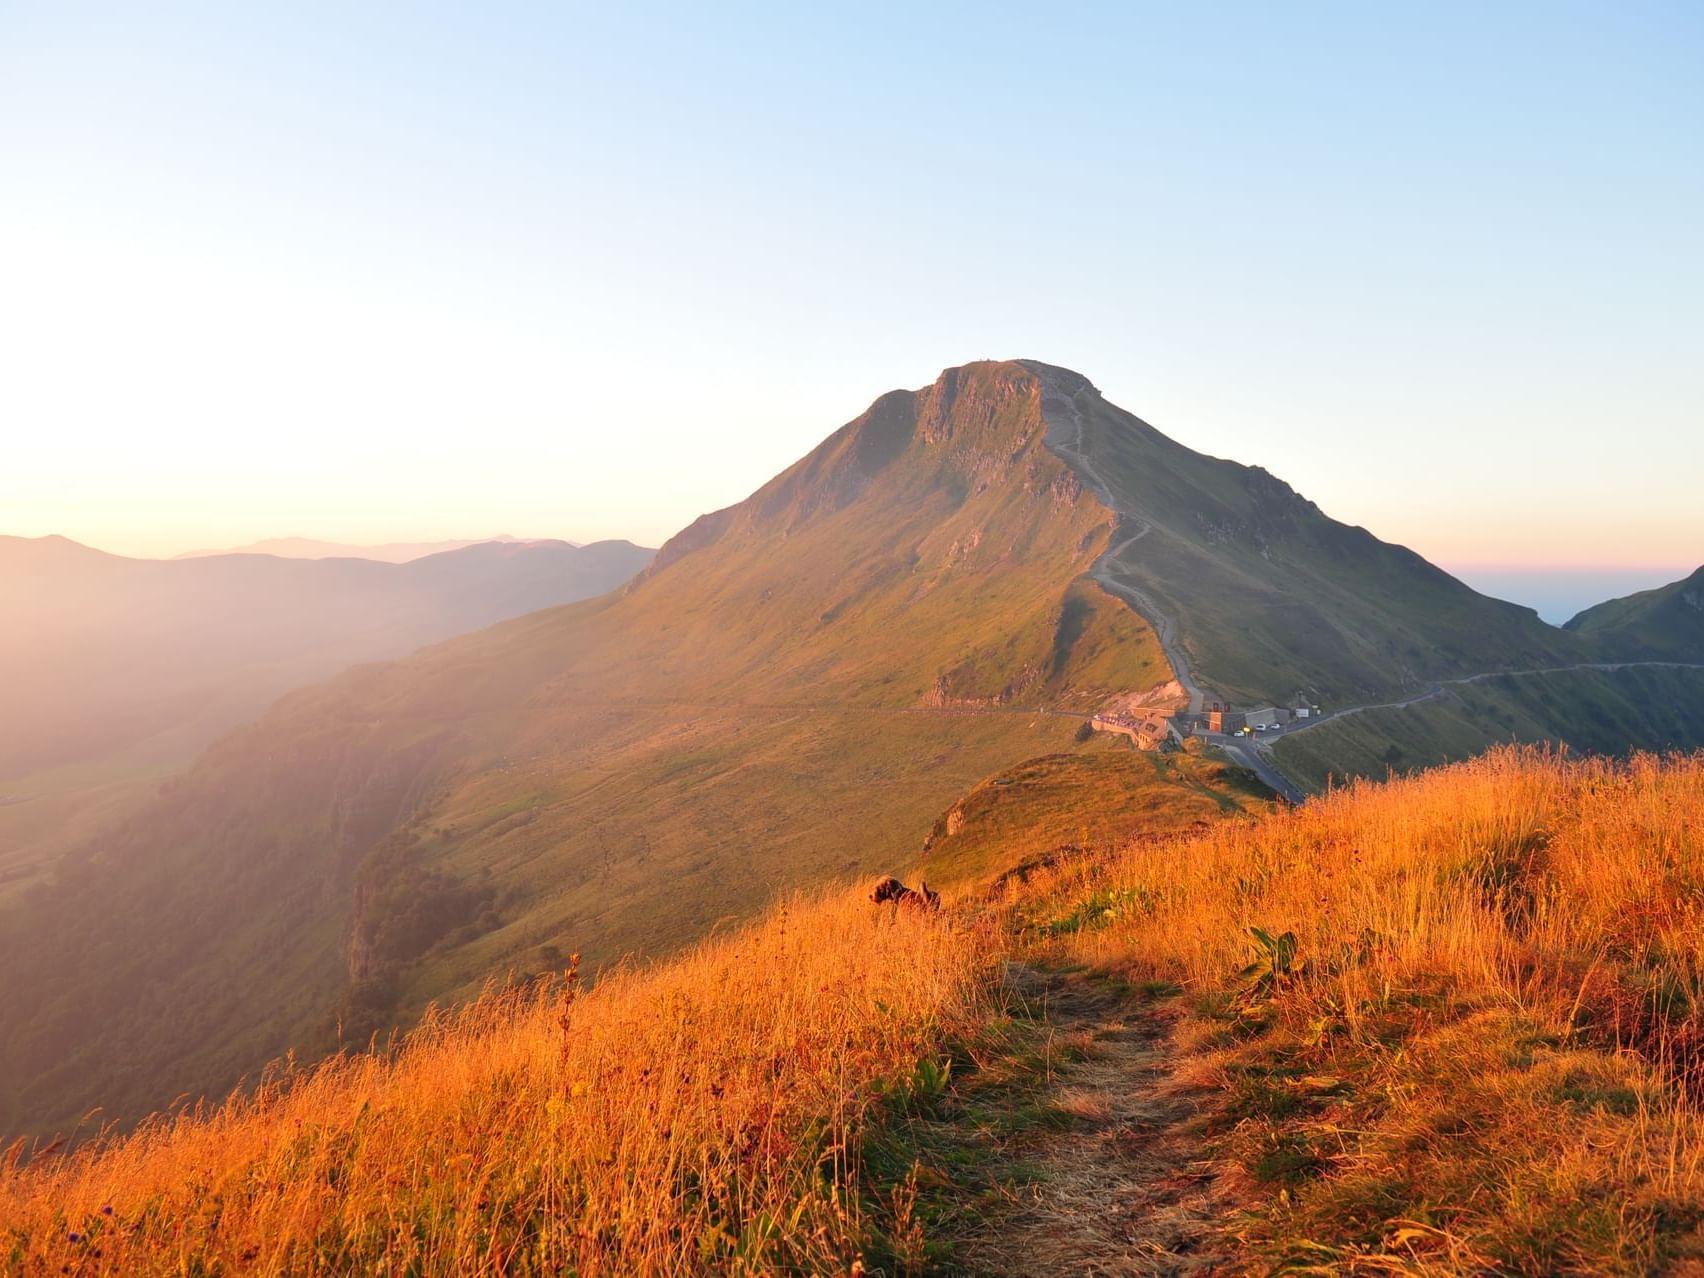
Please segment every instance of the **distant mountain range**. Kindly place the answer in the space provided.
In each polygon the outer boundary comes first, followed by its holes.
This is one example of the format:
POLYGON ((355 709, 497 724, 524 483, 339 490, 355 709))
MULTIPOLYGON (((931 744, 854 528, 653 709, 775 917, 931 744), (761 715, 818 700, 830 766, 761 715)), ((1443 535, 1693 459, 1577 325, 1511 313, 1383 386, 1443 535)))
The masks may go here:
POLYGON ((9 622, 0 632, 0 785, 20 775, 138 750, 173 756, 191 752, 286 690, 357 662, 401 655, 413 648, 512 616, 608 591, 646 565, 652 553, 621 541, 580 548, 559 541, 484 543, 398 565, 357 559, 297 560, 247 554, 165 561, 123 558, 53 536, 34 540, 0 537, 0 608, 9 622))
MULTIPOLYGON (((1333 520, 1266 471, 1199 455, 1104 400, 1080 374, 1025 360, 950 368, 929 388, 891 392, 745 501, 695 521, 620 592, 512 620, 296 693, 214 747, 149 805, 65 858, 56 880, 0 908, 0 1074, 19 1083, 0 1103, 0 1127, 50 1127, 98 1102, 130 1115, 187 1090, 222 1088, 288 1046, 312 1053, 403 1021, 430 1000, 462 996, 495 974, 545 971, 577 948, 589 964, 669 950, 797 885, 911 864, 940 815, 972 786, 1030 757, 1071 751, 1081 715, 1115 698, 1180 691, 1192 701, 1310 699, 1334 711, 1429 697, 1455 709, 1444 684, 1607 661, 1628 652, 1693 650, 1666 597, 1564 632, 1526 609, 1479 594, 1410 551, 1333 520)), ((1349 739, 1347 725, 1374 723, 1371 710, 1322 725, 1301 773, 1383 769, 1382 736, 1349 739)), ((1679 743, 1666 717, 1624 718, 1622 746, 1679 743)), ((1704 708, 1704 673, 1675 671, 1663 695, 1704 708)), ((1538 699, 1566 726, 1572 692, 1561 684, 1538 699)), ((1462 740, 1503 730, 1491 711, 1462 740)))
MULTIPOLYGON (((399 542, 370 545, 347 544, 297 537, 264 540, 233 548, 188 551, 173 558, 186 559, 235 554, 259 554, 299 559, 354 558, 397 564, 486 543, 515 543, 519 540, 505 533, 490 538, 428 542, 399 542)), ((566 542, 561 544, 577 547, 580 543, 566 542)))
POLYGON ((113 556, 59 537, 0 541, 0 763, 0 898, 17 889, 57 854, 145 793, 154 779, 189 762, 208 742, 257 714, 280 694, 359 662, 386 658, 508 617, 606 592, 642 569, 652 553, 621 541, 578 548, 563 542, 486 542, 399 565, 355 559, 297 560, 250 554, 164 561, 113 556))

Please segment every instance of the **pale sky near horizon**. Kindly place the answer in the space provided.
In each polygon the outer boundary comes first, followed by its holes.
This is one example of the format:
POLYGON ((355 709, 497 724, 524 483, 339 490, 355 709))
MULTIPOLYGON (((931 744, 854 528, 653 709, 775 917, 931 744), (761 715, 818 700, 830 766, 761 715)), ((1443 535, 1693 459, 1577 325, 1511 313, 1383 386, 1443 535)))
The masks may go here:
POLYGON ((1031 356, 1079 369, 1109 397, 1195 449, 1268 467, 1334 515, 1449 565, 1692 568, 1704 549, 1704 8, 1689 4, 1308 5, 814 6, 327 5, 21 4, 0 0, 0 533, 64 536, 143 556, 293 534, 355 543, 511 534, 658 543, 699 513, 740 499, 890 387, 926 385, 943 366, 991 356, 1031 356))

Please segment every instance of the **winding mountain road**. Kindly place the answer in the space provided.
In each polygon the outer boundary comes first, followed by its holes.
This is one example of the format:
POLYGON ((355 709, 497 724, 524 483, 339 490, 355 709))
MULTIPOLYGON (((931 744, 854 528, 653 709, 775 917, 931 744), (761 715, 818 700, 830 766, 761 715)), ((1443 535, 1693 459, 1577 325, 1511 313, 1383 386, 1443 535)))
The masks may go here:
POLYGON ((1109 548, 1091 568, 1091 575, 1105 590, 1122 599, 1153 626, 1177 680, 1188 696, 1190 713, 1200 713, 1206 698, 1179 636, 1175 618, 1157 606, 1150 595, 1116 576, 1112 569, 1126 550, 1153 530, 1150 521, 1123 505, 1088 453, 1084 416, 1073 398, 1044 381, 1042 414, 1048 428, 1045 444, 1087 483, 1099 501, 1123 523, 1135 524, 1136 530, 1109 548))
POLYGON ((1305 802, 1305 795, 1280 771, 1271 751, 1277 742, 1324 724, 1371 711, 1403 708, 1441 698, 1447 688, 1472 684, 1500 677, 1525 677, 1585 670, 1612 671, 1635 668, 1658 668, 1704 670, 1704 663, 1649 660, 1637 661, 1587 663, 1509 671, 1488 671, 1432 683, 1425 691, 1400 700, 1349 707, 1288 727, 1264 740, 1230 738, 1214 742, 1236 761, 1256 772, 1266 784, 1296 803, 1305 802))
POLYGON ((1275 761, 1251 740, 1245 738, 1215 737, 1212 743, 1234 762, 1252 772, 1268 787, 1293 804, 1299 805, 1306 801, 1307 794, 1278 768, 1275 761))
MULTIPOLYGON (((1127 603, 1153 627, 1175 676, 1189 697, 1189 713, 1199 714, 1207 701, 1184 646, 1174 616, 1157 606, 1152 596, 1115 574, 1122 554, 1153 530, 1148 519, 1125 506, 1090 454, 1084 414, 1074 395, 1043 377, 1042 416, 1047 429, 1045 444, 1089 487, 1099 501, 1119 518, 1121 531, 1127 524, 1136 528, 1103 553, 1090 570, 1093 577, 1106 590, 1127 603)), ((1305 802, 1306 794, 1279 769, 1271 753, 1273 742, 1346 717, 1377 710, 1405 708, 1441 697, 1447 688, 1505 676, 1523 677, 1583 670, 1611 671, 1641 667, 1704 670, 1704 664, 1655 660, 1589 663, 1514 671, 1489 671, 1435 682, 1423 691, 1399 700, 1346 707, 1292 726, 1266 740, 1213 736, 1213 743, 1236 762, 1254 772, 1265 784, 1294 803, 1305 802)))
POLYGON ((1332 721, 1375 710, 1403 708, 1438 698, 1449 687, 1466 685, 1502 677, 1525 677, 1586 670, 1611 671, 1634 668, 1660 668, 1704 670, 1704 663, 1647 660, 1641 661, 1583 663, 1561 666, 1501 671, 1489 671, 1432 683, 1427 690, 1402 700, 1348 707, 1287 728, 1278 738, 1288 737, 1332 721))

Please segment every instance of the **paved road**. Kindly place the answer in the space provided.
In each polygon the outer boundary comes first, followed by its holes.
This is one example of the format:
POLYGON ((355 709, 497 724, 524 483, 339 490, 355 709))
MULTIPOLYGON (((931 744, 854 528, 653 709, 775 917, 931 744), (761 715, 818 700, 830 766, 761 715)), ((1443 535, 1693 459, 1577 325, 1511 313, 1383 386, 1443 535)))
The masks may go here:
POLYGON ((1633 668, 1659 668, 1704 670, 1704 663, 1693 663, 1651 660, 1589 663, 1511 671, 1490 671, 1432 683, 1425 691, 1400 700, 1349 707, 1319 716, 1258 738, 1227 738, 1214 741, 1227 753, 1261 776, 1262 780, 1297 803, 1304 801, 1299 790, 1283 776, 1271 754, 1276 742, 1325 723, 1376 710, 1403 708, 1442 697, 1446 688, 1471 684, 1506 676, 1519 677, 1587 670, 1612 671, 1633 668), (1283 785, 1277 784, 1275 778, 1283 780, 1283 785))
MULTIPOLYGON (((1042 411, 1047 430, 1046 444, 1086 483, 1103 505, 1136 530, 1109 548, 1092 567, 1092 575, 1106 590, 1125 601, 1153 626, 1177 680, 1189 696, 1189 712, 1199 714, 1207 700, 1178 634, 1175 618, 1157 606, 1150 595, 1115 575, 1114 568, 1122 554, 1153 529, 1147 519, 1124 506, 1090 455, 1084 416, 1074 397, 1050 385, 1044 377, 1042 411)), ((1662 661, 1590 663, 1516 671, 1490 671, 1432 683, 1426 690, 1400 700, 1342 708, 1259 739, 1211 735, 1206 738, 1237 762, 1259 775, 1268 786, 1297 804, 1305 800, 1305 795, 1277 766, 1270 754, 1273 742, 1331 721, 1374 710, 1402 708, 1441 697, 1447 687, 1465 685, 1504 675, 1525 676, 1589 669, 1609 671, 1637 667, 1704 669, 1704 664, 1662 661)))
POLYGON ((1640 667, 1704 670, 1704 663, 1693 663, 1651 660, 1639 661, 1588 663, 1510 671, 1487 671, 1468 676, 1434 682, 1425 691, 1398 701, 1347 707, 1286 728, 1278 737, 1290 736, 1331 721, 1375 710, 1407 707, 1441 697, 1446 687, 1465 685, 1507 676, 1520 677, 1588 670, 1612 671, 1640 667))
POLYGON ((1211 735, 1205 738, 1222 751, 1234 762, 1255 773, 1262 782, 1293 804, 1300 804, 1306 801, 1307 795, 1300 788, 1278 769, 1275 763, 1252 740, 1219 735, 1211 735))

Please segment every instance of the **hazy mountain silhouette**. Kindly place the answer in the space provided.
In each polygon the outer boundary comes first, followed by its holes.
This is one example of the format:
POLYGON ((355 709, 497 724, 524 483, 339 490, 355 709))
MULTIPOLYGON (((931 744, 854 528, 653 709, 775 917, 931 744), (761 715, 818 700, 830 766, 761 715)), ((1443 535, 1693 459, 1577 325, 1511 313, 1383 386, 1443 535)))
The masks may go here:
MULTIPOLYGON (((311 538, 289 537, 263 540, 232 548, 195 550, 178 554, 175 559, 199 558, 229 554, 264 554, 287 558, 321 559, 326 558, 357 558, 390 563, 403 563, 430 555, 439 554, 489 542, 512 543, 521 540, 505 534, 487 538, 417 542, 397 542, 368 545, 331 542, 311 538)), ((567 542, 571 547, 581 543, 567 542)))
POLYGON ((651 553, 622 542, 577 548, 562 542, 486 543, 397 565, 352 559, 309 561, 243 554, 170 561, 126 559, 55 537, 34 540, 0 537, 0 607, 9 622, 0 632, 0 785, 25 773, 136 752, 153 759, 185 756, 283 692, 355 662, 383 658, 520 613, 608 591, 645 565, 651 553))

